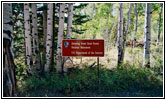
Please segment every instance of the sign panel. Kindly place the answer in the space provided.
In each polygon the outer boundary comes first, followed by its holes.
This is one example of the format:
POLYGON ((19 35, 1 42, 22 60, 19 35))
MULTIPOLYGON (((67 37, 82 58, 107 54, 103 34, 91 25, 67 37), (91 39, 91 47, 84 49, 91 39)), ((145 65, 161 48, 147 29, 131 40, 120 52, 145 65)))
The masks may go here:
POLYGON ((71 59, 69 58, 65 61, 64 66, 66 68, 71 68, 73 65, 73 63, 71 59))
POLYGON ((69 56, 67 57, 73 56, 88 57, 103 57, 104 55, 104 40, 72 40, 64 39, 66 40, 62 40, 62 56, 69 56))

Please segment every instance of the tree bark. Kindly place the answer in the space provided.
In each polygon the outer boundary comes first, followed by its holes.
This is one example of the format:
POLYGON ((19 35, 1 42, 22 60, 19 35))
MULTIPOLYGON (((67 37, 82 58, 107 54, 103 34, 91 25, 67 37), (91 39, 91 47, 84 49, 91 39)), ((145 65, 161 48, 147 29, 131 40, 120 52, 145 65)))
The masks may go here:
MULTIPOLYGON (((44 46, 42 55, 43 59, 42 57, 43 62, 42 60, 43 65, 45 65, 46 59, 46 46, 47 32, 47 9, 45 9, 43 11, 43 37, 44 35, 43 40, 43 46, 44 46)), ((43 6, 45 6, 47 8, 47 3, 44 3, 43 6)))
POLYGON ((158 34, 157 45, 160 41, 160 37, 161 29, 160 31, 161 25, 161 17, 163 6, 161 3, 160 13, 159 11, 159 16, 158 29, 158 34))
POLYGON ((126 45, 126 41, 128 32, 130 25, 129 27, 130 23, 130 16, 132 8, 132 3, 130 3, 130 5, 128 13, 127 25, 125 30, 124 37, 123 45, 122 56, 122 60, 124 60, 125 51, 126 45))
POLYGON ((53 31, 53 4, 51 3, 48 4, 47 17, 47 34, 46 49, 46 62, 44 70, 45 72, 49 72, 50 71, 50 67, 52 59, 52 45, 53 31))
POLYGON ((32 27, 33 25, 32 30, 33 45, 33 54, 34 56, 33 63, 36 70, 37 71, 39 71, 40 67, 40 53, 39 49, 38 36, 37 20, 37 9, 36 4, 33 3, 32 6, 32 27))
POLYGON ((106 23, 105 34, 105 38, 104 36, 105 40, 104 38, 105 42, 105 50, 109 49, 108 48, 108 27, 109 15, 109 11, 107 9, 107 14, 106 23))
POLYGON ((144 45, 143 60, 143 66, 146 67, 150 68, 150 48, 151 34, 151 11, 152 7, 151 9, 152 4, 150 3, 146 3, 145 18, 144 33, 144 45))
POLYGON ((32 58, 32 54, 31 39, 31 35, 30 30, 31 32, 30 27, 30 18, 29 9, 29 5, 30 4, 26 3, 24 5, 24 23, 25 35, 25 39, 26 53, 26 60, 27 70, 28 74, 29 74, 33 75, 32 66, 33 65, 32 58))
POLYGON ((124 4, 120 3, 120 8, 119 9, 120 13, 119 20, 118 33, 118 67, 122 62, 122 50, 124 49, 122 47, 123 43, 122 45, 123 39, 123 5, 124 4))
POLYGON ((13 47, 13 28, 12 24, 13 26, 12 15, 12 4, 8 3, 4 3, 3 6, 3 96, 6 97, 16 96, 15 94, 16 84, 15 67, 14 60, 13 47))
MULTIPOLYGON (((72 28, 72 24, 73 10, 73 5, 74 4, 70 3, 68 5, 68 17, 67 30, 67 37, 65 38, 70 39, 71 39, 72 28)), ((63 71, 66 72, 67 72, 67 68, 63 67, 63 71)), ((64 60, 67 60, 68 56, 67 58, 66 56, 64 60)))
POLYGON ((136 40, 137 28, 138 17, 137 4, 135 2, 135 17, 136 15, 135 22, 135 28, 134 26, 135 30, 135 34, 134 36, 133 47, 137 46, 136 45, 136 40))
POLYGON ((63 34, 64 26, 64 16, 65 4, 64 3, 60 3, 59 17, 59 21, 58 34, 57 48, 56 61, 56 71, 61 73, 62 71, 62 51, 61 53, 62 45, 63 34))

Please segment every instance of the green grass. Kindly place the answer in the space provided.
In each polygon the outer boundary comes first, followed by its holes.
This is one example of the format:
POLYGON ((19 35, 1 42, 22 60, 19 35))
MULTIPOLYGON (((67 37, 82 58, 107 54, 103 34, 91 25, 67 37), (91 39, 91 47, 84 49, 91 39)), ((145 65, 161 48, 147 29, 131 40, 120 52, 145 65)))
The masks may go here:
MULTIPOLYGON (((106 69, 104 66, 100 66, 100 73, 98 77, 98 75, 97 66, 92 67, 84 66, 84 68, 78 68, 80 67, 70 69, 70 73, 66 75, 60 75, 54 72, 47 73, 41 77, 42 76, 34 77, 29 77, 25 79, 25 80, 21 82, 19 90, 20 91, 20 95, 25 96, 45 96, 45 92, 47 95, 54 96, 84 96, 80 93, 85 93, 87 90, 87 93, 83 95, 92 96, 105 96, 100 94, 103 94, 101 93, 106 94, 105 93, 110 96, 114 96, 111 94, 117 93, 121 93, 123 94, 124 91, 129 92, 129 94, 135 91, 135 95, 134 93, 133 96, 148 96, 149 94, 148 95, 149 92, 158 96, 162 96, 162 88, 163 84, 162 83, 162 79, 160 75, 156 75, 153 69, 142 68, 141 66, 133 66, 127 63, 111 70, 106 69), (158 95, 155 93, 157 90, 161 92, 158 95), (42 91, 44 92, 42 93, 38 93, 42 91), (91 94, 92 91, 96 91, 94 92, 91 94), (141 92, 139 94, 139 91, 143 91, 141 92), (110 95, 106 93, 111 93, 110 95), (90 92, 90 95, 86 95, 89 94, 90 92)), ((127 96, 127 93, 126 95, 121 95, 123 96, 127 96)), ((117 96, 119 95, 114 95, 117 96)))

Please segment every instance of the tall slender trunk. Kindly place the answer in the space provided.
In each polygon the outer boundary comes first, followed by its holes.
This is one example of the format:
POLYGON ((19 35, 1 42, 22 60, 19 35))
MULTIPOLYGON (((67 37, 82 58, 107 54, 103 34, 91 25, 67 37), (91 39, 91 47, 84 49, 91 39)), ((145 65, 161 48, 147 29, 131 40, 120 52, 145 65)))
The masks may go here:
POLYGON ((53 4, 51 3, 48 4, 47 17, 47 34, 46 49, 46 62, 44 70, 45 72, 49 72, 50 71, 50 67, 52 59, 52 45, 53 31, 53 4))
POLYGON ((56 61, 56 71, 58 72, 62 72, 62 51, 61 53, 62 45, 63 34, 64 26, 64 16, 65 4, 64 3, 60 3, 59 17, 59 21, 58 34, 57 48, 56 61))
MULTIPOLYGON (((43 62, 42 60, 43 66, 45 64, 46 60, 46 46, 47 32, 47 9, 45 9, 43 11, 43 37, 44 35, 43 40, 43 46, 44 46, 42 55, 43 59, 42 57, 43 62)), ((44 3, 43 6, 46 6, 44 8, 46 7, 47 8, 47 3, 44 3)))
POLYGON ((109 12, 107 11, 106 26, 105 31, 105 38, 104 36, 105 44, 105 50, 109 49, 108 48, 108 26, 109 16, 109 12))
POLYGON ((126 45, 126 41, 128 32, 130 25, 129 27, 130 23, 130 16, 132 8, 132 3, 130 3, 130 5, 128 13, 127 25, 125 31, 124 36, 123 47, 122 56, 122 60, 124 60, 125 51, 126 45))
POLYGON ((120 5, 119 12, 120 10, 119 20, 118 33, 118 64, 119 66, 122 62, 122 53, 123 47, 122 49, 123 35, 123 5, 121 2, 120 5))
POLYGON ((34 56, 33 63, 36 70, 39 71, 40 67, 40 54, 39 50, 38 35, 37 20, 37 9, 36 4, 33 3, 32 6, 32 24, 33 28, 32 26, 32 32, 33 46, 33 54, 34 56))
POLYGON ((28 74, 29 74, 33 75, 33 71, 32 66, 33 65, 32 58, 32 54, 31 39, 31 35, 30 30, 31 32, 30 27, 30 18, 29 9, 29 5, 30 4, 26 3, 24 5, 24 23, 25 35, 25 39, 26 53, 26 60, 27 70, 28 74))
MULTIPOLYGON (((74 4, 70 3, 68 5, 68 17, 67 30, 67 39, 71 39, 72 28, 72 24, 73 10, 73 5, 74 4)), ((66 72, 67 72, 67 68, 64 68, 63 66, 63 71, 66 72)), ((66 61, 68 57, 65 57, 65 59, 66 61)))
MULTIPOLYGON (((54 18, 56 17, 55 14, 55 4, 53 2, 53 33, 55 33, 55 27, 56 29, 55 24, 54 18)), ((51 63, 51 66, 54 66, 54 56, 55 46, 53 44, 52 49, 52 56, 51 61, 52 59, 51 63)), ((55 36, 56 38, 55 34, 53 34, 52 43, 55 44, 55 41, 54 43, 55 40, 55 36)))
POLYGON ((12 4, 8 3, 3 3, 3 96, 9 96, 7 97, 12 96, 16 96, 15 94, 16 84, 15 67, 14 60, 13 47, 13 28, 12 23, 13 25, 12 16, 12 4))
POLYGON ((158 28, 158 32, 157 45, 160 41, 160 37, 161 29, 160 31, 161 25, 161 17, 163 6, 163 4, 161 4, 160 12, 159 13, 159 17, 158 28))
POLYGON ((135 27, 134 25, 135 29, 135 34, 134 36, 133 47, 137 46, 136 45, 136 40, 137 28, 138 17, 137 4, 135 2, 135 17, 136 15, 135 22, 135 27))
POLYGON ((93 12, 92 10, 93 14, 93 17, 96 16, 96 4, 94 3, 92 4, 92 8, 93 12))
POLYGON ((146 3, 145 18, 144 33, 144 45, 143 60, 143 66, 146 67, 150 68, 150 48, 151 34, 151 11, 152 7, 151 9, 152 5, 151 3, 146 3))

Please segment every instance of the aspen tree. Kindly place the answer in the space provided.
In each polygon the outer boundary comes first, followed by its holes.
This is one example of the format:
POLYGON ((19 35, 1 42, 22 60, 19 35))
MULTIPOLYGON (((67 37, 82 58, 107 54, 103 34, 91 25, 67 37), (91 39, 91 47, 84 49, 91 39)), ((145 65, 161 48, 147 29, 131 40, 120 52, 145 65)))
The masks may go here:
MULTIPOLYGON (((68 5, 68 17, 67 30, 67 37, 65 38, 70 39, 71 39, 72 28, 72 24, 73 10, 73 5, 74 4, 70 3, 68 5)), ((63 71, 66 72, 67 72, 67 68, 63 68, 63 71)), ((68 57, 65 57, 65 59, 66 61, 68 57)))
POLYGON ((144 41, 143 56, 143 66, 146 67, 150 68, 150 48, 151 34, 151 11, 152 7, 151 9, 152 5, 151 3, 146 3, 145 17, 144 30, 144 41))
POLYGON ((124 37, 123 45, 123 49, 122 52, 123 50, 122 55, 122 60, 124 60, 125 51, 126 45, 126 41, 128 32, 130 25, 129 27, 130 23, 130 16, 132 8, 132 3, 130 3, 130 5, 128 13, 127 24, 125 25, 127 25, 125 30, 124 37))
MULTIPOLYGON (((42 55, 43 59, 42 57, 42 63, 45 64, 46 58, 46 46, 47 32, 47 9, 45 9, 43 11, 43 37, 44 35, 43 40, 43 44, 44 48, 43 49, 42 55)), ((47 8, 47 3, 45 3, 43 4, 44 8, 46 7, 47 8)))
POLYGON ((52 45, 53 31, 53 4, 52 3, 48 3, 47 18, 47 34, 46 49, 46 62, 44 70, 45 72, 49 72, 50 71, 50 67, 52 59, 52 45))
POLYGON ((158 35, 157 42, 158 44, 160 40, 160 36, 161 30, 160 31, 161 25, 161 17, 163 6, 163 4, 160 4, 161 7, 160 8, 159 16, 158 29, 158 35))
POLYGON ((29 5, 30 4, 26 3, 24 5, 24 23, 25 35, 25 39, 26 53, 26 60, 27 70, 28 74, 29 74, 33 75, 32 66, 33 65, 32 58, 32 52, 31 39, 31 35, 30 31, 31 33, 30 24, 30 18, 29 9, 29 5))
POLYGON ((135 2, 135 24, 134 28, 135 32, 134 36, 133 47, 137 46, 136 45, 136 39, 137 29, 138 17, 137 4, 135 2))
POLYGON ((32 32, 33 46, 33 53, 34 57, 33 62, 35 69, 39 70, 40 66, 40 55, 39 50, 38 35, 37 20, 37 9, 36 4, 33 3, 32 6, 32 32))
POLYGON ((122 45, 123 41, 123 5, 124 4, 120 3, 120 8, 119 9, 120 13, 119 18, 118 33, 118 65, 120 65, 122 61, 122 53, 123 47, 122 49, 123 43, 122 45))
POLYGON ((108 27, 109 15, 109 11, 107 9, 107 14, 106 23, 105 34, 105 38, 104 36, 105 40, 104 38, 105 42, 105 50, 109 49, 108 48, 108 27))
POLYGON ((62 41, 63 37, 64 25, 64 16, 65 4, 64 3, 60 3, 59 18, 58 34, 57 48, 56 59, 56 71, 58 72, 62 72, 62 51, 61 53, 62 47, 62 41))

